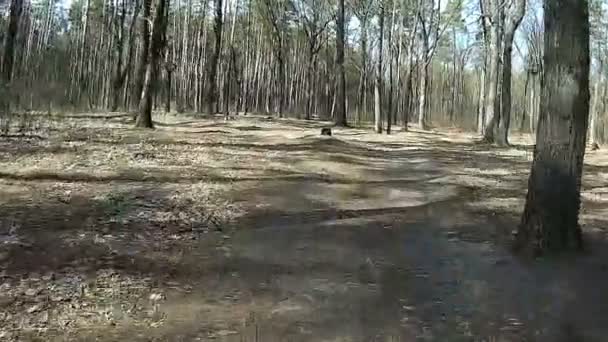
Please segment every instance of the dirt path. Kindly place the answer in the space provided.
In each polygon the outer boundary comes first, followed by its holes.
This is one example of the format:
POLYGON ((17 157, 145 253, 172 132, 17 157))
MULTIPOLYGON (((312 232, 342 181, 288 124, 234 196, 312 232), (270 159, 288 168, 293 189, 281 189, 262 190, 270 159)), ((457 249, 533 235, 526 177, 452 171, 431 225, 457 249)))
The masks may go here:
POLYGON ((608 169, 600 155, 590 155, 584 194, 584 223, 592 253, 566 260, 518 260, 508 252, 508 239, 522 205, 530 153, 528 148, 498 150, 474 144, 470 135, 414 132, 381 137, 359 130, 337 130, 333 139, 317 136, 319 124, 245 119, 228 123, 200 120, 168 122, 151 134, 128 130, 122 121, 110 121, 111 134, 94 123, 70 134, 31 144, 27 152, 18 155, 11 141, 3 141, 1 179, 3 223, 1 265, 0 334, 9 340, 260 341, 602 341, 608 332, 608 301, 603 291, 608 285, 608 267, 604 237, 608 169))

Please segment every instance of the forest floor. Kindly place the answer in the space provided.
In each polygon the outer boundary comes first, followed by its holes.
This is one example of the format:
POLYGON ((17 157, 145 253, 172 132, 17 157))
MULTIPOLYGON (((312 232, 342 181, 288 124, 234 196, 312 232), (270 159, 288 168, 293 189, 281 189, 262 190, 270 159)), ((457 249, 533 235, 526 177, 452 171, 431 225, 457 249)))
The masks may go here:
POLYGON ((86 114, 36 119, 37 135, 0 137, 0 340, 9 341, 453 341, 604 341, 608 333, 608 152, 589 152, 585 171, 582 220, 589 253, 560 259, 525 260, 511 255, 508 244, 522 209, 532 152, 529 138, 514 137, 515 146, 504 150, 476 143, 473 135, 454 131, 402 132, 388 136, 361 129, 334 129, 334 137, 321 137, 318 131, 328 123, 248 117, 225 122, 220 118, 158 116, 155 131, 135 130, 128 116, 117 114, 86 114))

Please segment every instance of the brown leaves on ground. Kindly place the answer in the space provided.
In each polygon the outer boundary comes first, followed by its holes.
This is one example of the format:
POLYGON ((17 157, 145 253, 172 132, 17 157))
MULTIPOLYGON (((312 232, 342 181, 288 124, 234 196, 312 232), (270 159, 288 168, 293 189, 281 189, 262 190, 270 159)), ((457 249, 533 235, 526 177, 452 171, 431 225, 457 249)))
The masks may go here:
MULTIPOLYGON (((315 260, 337 252, 345 260, 355 260, 368 249, 364 242, 356 248, 340 245, 351 236, 337 229, 339 246, 318 238, 320 228, 352 222, 372 228, 378 226, 377 217, 382 216, 382 234, 399 234, 402 222, 415 222, 432 217, 434 224, 448 229, 447 241, 488 242, 495 233, 487 231, 487 217, 516 216, 521 209, 531 154, 528 137, 518 137, 521 148, 497 149, 476 144, 474 136, 460 132, 411 132, 385 136, 358 129, 333 128, 334 137, 320 137, 319 130, 325 123, 261 119, 254 116, 227 122, 212 118, 162 116, 153 131, 134 130, 127 115, 86 114, 67 117, 45 117, 37 125, 36 138, 0 137, 0 339, 5 341, 97 338, 110 341, 126 336, 144 340, 166 340, 190 330, 193 338, 223 338, 239 332, 253 311, 271 320, 273 311, 298 315, 310 311, 315 300, 310 293, 285 300, 283 291, 271 292, 274 274, 285 272, 284 259, 299 267, 309 261, 295 259, 315 242, 322 254, 311 256, 315 260), (283 235, 281 227, 306 226, 306 230, 295 230, 293 239, 277 240, 275 246, 256 245, 254 229, 272 227, 283 235), (431 206, 439 203, 481 213, 472 229, 457 231, 454 225, 472 224, 473 217, 457 212, 442 216, 431 206), (233 246, 232 233, 242 230, 250 252, 233 246), (272 253, 300 238, 302 246, 278 256, 272 253), (276 264, 256 264, 265 255, 276 264), (245 286, 246 272, 254 285, 245 286)), ((604 170, 608 163, 601 152, 590 152, 584 195, 584 218, 593 230, 607 213, 605 203, 608 175, 604 170)), ((339 289, 361 293, 383 281, 386 265, 365 255, 357 276, 343 284, 335 279, 309 279, 333 286, 317 286, 314 293, 339 289)), ((283 285, 300 289, 301 282, 290 280, 283 285)), ((310 327, 302 325, 300 331, 310 331, 310 327)))

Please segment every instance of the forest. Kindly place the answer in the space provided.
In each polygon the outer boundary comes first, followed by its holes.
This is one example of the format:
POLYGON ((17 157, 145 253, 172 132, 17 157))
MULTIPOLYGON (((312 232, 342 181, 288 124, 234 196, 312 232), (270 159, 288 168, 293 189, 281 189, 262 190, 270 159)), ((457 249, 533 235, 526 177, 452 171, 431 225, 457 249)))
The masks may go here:
MULTIPOLYGON (((336 4, 327 0, 261 0, 207 1, 175 0, 170 3, 149 1, 57 0, 35 1, 6 1, 4 9, 7 13, 0 24, 4 44, 3 73, 11 108, 26 111, 60 112, 65 111, 141 111, 141 90, 150 87, 151 108, 155 110, 182 113, 266 113, 295 118, 336 118, 339 77, 335 70, 343 67, 346 122, 356 126, 374 122, 389 131, 391 125, 412 122, 425 126, 459 127, 465 130, 483 132, 486 139, 508 145, 507 131, 535 133, 538 118, 543 46, 543 25, 540 0, 529 0, 492 8, 493 4, 470 0, 421 1, 417 0, 391 1, 351 0, 344 3, 344 33, 337 29, 336 4)), ((606 7, 602 0, 591 1, 593 70, 605 70, 606 7)), ((593 81, 594 91, 592 141, 600 145, 604 142, 605 82, 599 71, 593 81)))
POLYGON ((0 341, 124 341, 604 341, 608 330, 608 153, 608 0, 0 0, 0 341))

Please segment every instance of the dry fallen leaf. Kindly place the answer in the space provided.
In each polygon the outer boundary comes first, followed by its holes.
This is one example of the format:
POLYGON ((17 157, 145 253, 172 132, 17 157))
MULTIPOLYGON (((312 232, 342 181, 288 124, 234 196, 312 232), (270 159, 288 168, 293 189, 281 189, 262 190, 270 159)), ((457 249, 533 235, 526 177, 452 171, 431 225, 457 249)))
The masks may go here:
POLYGON ((40 289, 30 288, 29 288, 25 291, 25 295, 30 296, 36 296, 40 291, 40 289))
POLYGON ((41 309, 41 305, 39 304, 35 304, 37 305, 32 306, 27 309, 27 313, 31 313, 29 314, 39 311, 41 309))

